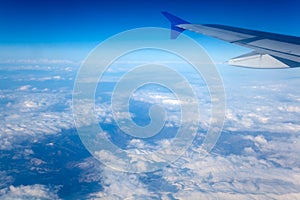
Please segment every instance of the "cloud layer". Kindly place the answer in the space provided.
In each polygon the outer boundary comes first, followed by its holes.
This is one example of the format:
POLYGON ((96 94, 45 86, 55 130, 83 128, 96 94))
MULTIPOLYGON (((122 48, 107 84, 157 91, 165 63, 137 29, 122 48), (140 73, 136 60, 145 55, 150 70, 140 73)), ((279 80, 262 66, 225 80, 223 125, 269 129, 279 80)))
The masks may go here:
MULTIPOLYGON (((65 131, 75 129, 71 107, 72 82, 75 77, 73 68, 50 68, 50 76, 44 67, 37 67, 35 72, 30 74, 30 80, 22 71, 14 78, 13 74, 6 71, 1 80, 15 83, 0 90, 0 138, 1 162, 5 166, 13 160, 28 165, 28 172, 45 173, 54 173, 50 166, 52 162, 60 158, 66 162, 57 173, 76 171, 77 175, 76 183, 102 185, 91 191, 86 191, 84 198, 94 199, 107 197, 118 199, 134 198, 173 199, 242 199, 297 199, 300 195, 300 137, 299 132, 300 106, 300 92, 295 86, 299 85, 298 79, 277 79, 249 81, 249 77, 242 85, 239 80, 232 81, 224 80, 227 93, 227 109, 223 133, 212 152, 209 156, 203 157, 200 146, 210 123, 211 107, 207 89, 198 83, 191 74, 191 80, 199 99, 199 107, 201 111, 200 129, 195 140, 191 146, 179 160, 160 170, 150 173, 133 174, 115 171, 101 164, 88 154, 80 142, 73 140, 75 136, 65 131), (33 147, 40 142, 39 148, 43 147, 53 154, 45 154, 43 158, 33 147), (80 159, 70 159, 70 155, 77 155, 80 159), (49 80, 53 86, 45 84, 49 80), (6 155, 13 155, 8 160, 6 155), (61 144, 60 139, 67 142, 61 144)), ((4 166, 1 170, 0 193, 2 199, 22 198, 35 199, 57 199, 61 197, 59 192, 63 186, 59 184, 47 185, 39 183, 26 185, 15 184, 17 175, 12 172, 20 169, 7 170, 4 166)), ((181 121, 180 115, 179 102, 174 96, 167 92, 150 88, 145 88, 134 92, 131 100, 133 104, 141 106, 136 109, 132 108, 132 116, 138 120, 140 115, 147 116, 140 109, 155 104, 160 104, 168 111, 166 127, 170 130, 179 126, 181 121)), ((100 124, 110 127, 110 135, 119 134, 113 127, 114 120, 111 110, 110 102, 105 98, 110 96, 111 91, 101 91, 96 106, 96 116, 100 124)), ((141 153, 153 152, 165 145, 170 145, 171 140, 166 139, 149 141, 135 138, 126 138, 125 148, 137 155, 141 153)), ((78 125, 82 126, 90 124, 88 120, 83 118, 78 125)), ((80 109, 82 113, 86 112, 84 100, 80 109)), ((128 162, 135 162, 139 159, 133 155, 128 162)), ((108 159, 113 159, 115 155, 105 154, 108 159)), ((119 117, 125 117, 129 113, 119 113, 119 117)), ((183 119, 187 122, 196 116, 190 116, 191 119, 183 119)))

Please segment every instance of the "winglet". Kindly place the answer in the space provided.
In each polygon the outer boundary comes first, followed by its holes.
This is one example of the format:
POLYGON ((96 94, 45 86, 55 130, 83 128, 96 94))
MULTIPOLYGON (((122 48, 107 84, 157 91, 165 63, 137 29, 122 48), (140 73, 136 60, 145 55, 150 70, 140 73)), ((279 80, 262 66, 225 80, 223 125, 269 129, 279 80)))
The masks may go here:
POLYGON ((190 24, 190 23, 169 13, 167 12, 162 12, 162 13, 171 23, 171 39, 175 39, 186 29, 183 29, 179 27, 176 26, 179 24, 190 24))

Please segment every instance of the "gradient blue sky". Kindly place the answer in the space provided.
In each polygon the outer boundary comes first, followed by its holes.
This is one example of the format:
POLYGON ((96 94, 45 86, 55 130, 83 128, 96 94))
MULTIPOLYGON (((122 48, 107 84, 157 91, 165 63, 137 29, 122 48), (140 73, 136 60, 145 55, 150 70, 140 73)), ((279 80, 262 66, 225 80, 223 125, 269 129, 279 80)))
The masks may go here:
MULTIPOLYGON (((293 35, 300 35, 300 29, 299 25, 300 17, 299 11, 300 1, 294 0, 252 1, 225 1, 219 1, 215 0, 203 1, 192 0, 188 1, 170 0, 164 0, 140 1, 136 0, 118 1, 115 0, 107 1, 52 0, 35 1, 31 0, 24 1, 20 0, 0 0, 0 47, 2 50, 4 58, 9 57, 11 51, 17 52, 18 47, 34 48, 39 49, 39 48, 55 46, 58 48, 75 49, 79 47, 83 48, 78 55, 87 51, 99 42, 113 35, 126 30, 139 27, 153 26, 158 27, 169 27, 169 22, 161 15, 160 11, 168 11, 189 21, 195 23, 214 23, 255 29, 286 34, 293 35)), ((188 32, 186 33, 199 41, 207 48, 220 44, 216 41, 194 33, 188 32)), ((26 50, 19 53, 26 57, 26 50)))

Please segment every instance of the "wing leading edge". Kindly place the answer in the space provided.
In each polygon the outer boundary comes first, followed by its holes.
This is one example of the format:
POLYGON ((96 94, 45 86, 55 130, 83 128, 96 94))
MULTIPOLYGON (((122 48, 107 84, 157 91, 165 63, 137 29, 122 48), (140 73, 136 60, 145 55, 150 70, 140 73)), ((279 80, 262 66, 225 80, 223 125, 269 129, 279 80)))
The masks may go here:
POLYGON ((171 38, 175 39, 185 30, 189 30, 198 33, 216 38, 225 41, 252 49, 254 51, 229 60, 228 63, 235 66, 255 68, 287 68, 300 67, 300 37, 291 36, 260 31, 246 29, 228 26, 211 24, 192 24, 173 15, 166 12, 162 12, 165 17, 171 22, 171 38))

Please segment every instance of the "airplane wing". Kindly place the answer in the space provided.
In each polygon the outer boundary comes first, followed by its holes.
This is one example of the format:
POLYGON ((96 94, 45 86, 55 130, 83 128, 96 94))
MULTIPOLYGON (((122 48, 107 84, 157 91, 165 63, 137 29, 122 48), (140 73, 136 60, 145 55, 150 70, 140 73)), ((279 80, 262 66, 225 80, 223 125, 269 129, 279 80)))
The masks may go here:
POLYGON ((252 49, 254 51, 231 59, 227 63, 235 66, 255 68, 289 68, 300 67, 300 37, 265 32, 234 27, 214 24, 192 24, 167 12, 162 12, 165 17, 171 22, 171 38, 175 39, 185 30, 189 30, 198 33, 216 38, 225 41, 252 49))

